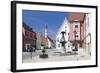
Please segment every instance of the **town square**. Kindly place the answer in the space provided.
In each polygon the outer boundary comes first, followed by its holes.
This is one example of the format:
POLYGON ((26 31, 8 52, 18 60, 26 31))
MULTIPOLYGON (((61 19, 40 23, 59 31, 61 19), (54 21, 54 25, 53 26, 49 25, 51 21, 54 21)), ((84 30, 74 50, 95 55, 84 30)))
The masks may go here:
POLYGON ((27 10, 23 10, 22 13, 22 21, 23 19, 22 26, 22 47, 22 63, 27 63, 44 62, 62 61, 69 61, 90 60, 91 58, 91 36, 90 29, 91 25, 90 27, 91 20, 90 22, 91 16, 92 15, 88 13, 74 12, 63 12, 45 11, 41 11, 27 10))

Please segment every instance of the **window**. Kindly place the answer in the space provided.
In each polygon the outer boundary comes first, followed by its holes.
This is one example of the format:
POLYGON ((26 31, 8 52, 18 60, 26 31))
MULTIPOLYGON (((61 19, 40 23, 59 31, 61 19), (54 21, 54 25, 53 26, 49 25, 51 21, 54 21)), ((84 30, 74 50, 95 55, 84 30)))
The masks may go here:
POLYGON ((26 36, 28 36, 28 31, 25 31, 26 36))
POLYGON ((76 35, 76 40, 80 40, 80 36, 78 32, 76 35))
POLYGON ((57 42, 59 42, 59 38, 57 38, 57 42))
POLYGON ((76 38, 80 36, 78 35, 76 35, 76 38))
POLYGON ((32 38, 32 33, 30 33, 30 37, 32 38))
POLYGON ((28 50, 31 46, 31 44, 25 44, 25 49, 28 50))
POLYGON ((74 26, 75 24, 74 28, 77 28, 75 29, 79 28, 80 22, 74 22, 74 26))
POLYGON ((78 25, 75 25, 75 28, 78 28, 78 25))
POLYGON ((58 47, 60 47, 60 44, 58 44, 58 47))

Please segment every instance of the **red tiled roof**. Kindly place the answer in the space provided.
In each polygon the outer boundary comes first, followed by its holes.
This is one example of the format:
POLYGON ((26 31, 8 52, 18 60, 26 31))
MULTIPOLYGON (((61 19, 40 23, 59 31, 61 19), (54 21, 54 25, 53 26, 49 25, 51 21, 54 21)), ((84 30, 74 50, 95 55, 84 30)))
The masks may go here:
POLYGON ((75 20, 79 21, 83 21, 84 19, 84 13, 74 12, 70 12, 69 15, 69 20, 71 21, 75 21, 75 20))
POLYGON ((41 43, 43 44, 47 44, 48 42, 48 38, 44 38, 46 37, 43 38, 41 43))

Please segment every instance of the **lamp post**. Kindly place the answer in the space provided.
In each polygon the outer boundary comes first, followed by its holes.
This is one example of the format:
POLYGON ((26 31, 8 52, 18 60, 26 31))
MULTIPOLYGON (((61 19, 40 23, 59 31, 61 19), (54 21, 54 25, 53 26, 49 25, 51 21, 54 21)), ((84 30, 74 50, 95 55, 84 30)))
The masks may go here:
POLYGON ((77 33, 75 29, 74 33, 74 37, 75 37, 74 43, 75 49, 72 51, 75 51, 76 54, 77 49, 78 51, 77 46, 76 37, 79 37, 75 34, 77 33))
POLYGON ((66 50, 65 45, 66 43, 64 35, 66 32, 62 31, 62 33, 61 31, 62 37, 60 42, 63 48, 65 54, 66 54, 66 50))

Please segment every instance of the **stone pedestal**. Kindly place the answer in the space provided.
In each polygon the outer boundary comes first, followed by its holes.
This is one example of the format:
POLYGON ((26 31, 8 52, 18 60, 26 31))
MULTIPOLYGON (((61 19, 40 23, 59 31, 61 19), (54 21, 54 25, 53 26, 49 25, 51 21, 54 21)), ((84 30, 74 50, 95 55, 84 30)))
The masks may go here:
POLYGON ((39 58, 48 58, 48 54, 43 54, 39 56, 41 57, 39 58))

